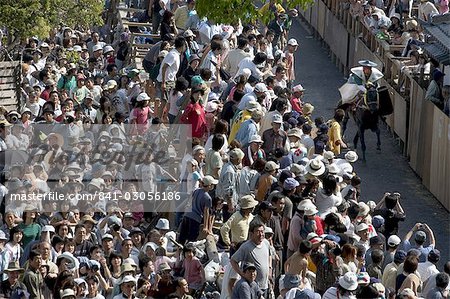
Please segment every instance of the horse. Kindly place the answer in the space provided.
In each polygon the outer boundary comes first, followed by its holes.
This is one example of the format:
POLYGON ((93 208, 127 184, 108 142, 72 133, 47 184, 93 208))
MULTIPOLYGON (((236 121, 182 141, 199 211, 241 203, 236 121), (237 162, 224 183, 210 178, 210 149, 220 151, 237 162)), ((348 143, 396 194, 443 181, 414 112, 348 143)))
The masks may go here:
POLYGON ((377 150, 381 152, 380 130, 378 124, 379 118, 385 115, 391 114, 393 109, 389 94, 386 88, 382 87, 378 89, 375 85, 369 83, 366 87, 366 92, 358 95, 352 104, 341 105, 341 107, 346 113, 343 123, 342 130, 343 135, 347 127, 347 123, 350 117, 354 120, 357 126, 357 131, 353 139, 354 149, 357 150, 358 140, 360 140, 362 152, 363 161, 366 161, 365 150, 366 152, 365 134, 364 136, 365 130, 371 129, 370 130, 376 133, 377 139, 377 150))

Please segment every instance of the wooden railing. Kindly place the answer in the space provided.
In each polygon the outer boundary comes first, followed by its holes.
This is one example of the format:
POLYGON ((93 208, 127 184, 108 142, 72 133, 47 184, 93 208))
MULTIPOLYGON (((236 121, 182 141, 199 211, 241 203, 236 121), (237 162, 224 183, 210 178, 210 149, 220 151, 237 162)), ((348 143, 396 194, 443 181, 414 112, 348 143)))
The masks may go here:
POLYGON ((387 41, 377 39, 368 27, 356 17, 351 16, 348 5, 343 0, 322 0, 315 2, 313 6, 305 11, 300 11, 301 15, 311 26, 316 36, 321 38, 328 45, 331 52, 332 61, 342 70, 346 73, 362 59, 368 59, 377 63, 384 74, 382 84, 388 87, 394 107, 394 113, 386 118, 386 123, 399 140, 404 154, 409 158, 411 167, 422 179, 423 184, 431 191, 447 210, 450 210, 450 185, 447 181, 450 176, 450 119, 434 105, 424 98, 429 81, 429 74, 410 72, 404 65, 409 60, 398 53, 403 51, 404 46, 390 45, 387 41))

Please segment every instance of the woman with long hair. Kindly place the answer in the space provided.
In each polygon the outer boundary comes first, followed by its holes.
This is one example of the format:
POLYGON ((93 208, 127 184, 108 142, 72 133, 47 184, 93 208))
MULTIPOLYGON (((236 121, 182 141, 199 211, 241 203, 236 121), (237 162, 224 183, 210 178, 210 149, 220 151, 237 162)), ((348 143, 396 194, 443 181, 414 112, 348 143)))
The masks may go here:
POLYGON ((19 228, 22 229, 23 235, 23 248, 24 248, 32 241, 37 240, 40 238, 41 232, 41 227, 40 225, 36 223, 36 214, 37 214, 35 209, 31 208, 32 209, 25 209, 25 210, 22 217, 23 221, 20 225, 19 223, 19 228))

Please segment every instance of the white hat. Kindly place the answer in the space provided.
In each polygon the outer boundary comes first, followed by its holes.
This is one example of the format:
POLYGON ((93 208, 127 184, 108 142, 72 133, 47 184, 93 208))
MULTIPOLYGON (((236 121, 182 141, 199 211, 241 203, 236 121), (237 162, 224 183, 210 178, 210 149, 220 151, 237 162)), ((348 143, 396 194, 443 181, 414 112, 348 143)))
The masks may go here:
POLYGON ((73 48, 74 51, 77 52, 82 52, 82 49, 80 45, 75 45, 73 48))
POLYGON ((288 45, 294 46, 298 46, 298 43, 296 39, 292 38, 290 40, 289 38, 288 45))
POLYGON ((310 199, 305 199, 303 200, 297 205, 297 209, 300 210, 305 210, 311 208, 315 208, 315 206, 310 199))
POLYGON ((107 239, 111 239, 112 240, 115 238, 110 234, 106 234, 102 236, 102 240, 107 239))
POLYGON ((112 89, 116 87, 118 86, 116 85, 118 85, 116 80, 108 80, 106 85, 108 89, 112 89))
POLYGON ((208 101, 210 101, 219 100, 219 96, 218 94, 214 92, 210 92, 208 95, 208 101))
POLYGON ((205 112, 211 113, 216 111, 218 108, 218 104, 215 102, 211 101, 207 103, 205 108, 205 112))
POLYGON ((387 243, 390 247, 394 247, 399 245, 401 243, 401 239, 396 235, 391 235, 388 239, 387 243))
POLYGON ((125 275, 120 281, 119 285, 124 284, 122 283, 132 282, 136 284, 136 282, 135 278, 131 275, 125 275))
POLYGON ((188 29, 183 33, 184 38, 185 37, 193 37, 195 36, 192 30, 188 29))
POLYGON ((263 83, 257 83, 254 88, 254 91, 257 92, 261 93, 266 92, 267 92, 268 89, 267 88, 265 84, 263 83))
POLYGON ((358 286, 358 282, 356 274, 352 272, 348 272, 339 278, 339 285, 346 290, 351 291, 352 291, 356 290, 358 286))
POLYGON ((305 90, 301 84, 299 84, 295 86, 292 88, 293 93, 294 92, 298 92, 305 91, 305 90))
POLYGON ((60 297, 61 299, 66 298, 71 296, 76 297, 76 295, 73 289, 63 289, 65 290, 61 291, 61 297, 60 297))
POLYGON ((369 227, 366 223, 362 222, 363 223, 358 224, 355 229, 356 232, 360 232, 368 229, 369 227))
POLYGON ((363 217, 367 216, 368 215, 370 211, 370 207, 365 203, 364 202, 360 202, 358 203, 359 209, 359 211, 358 216, 363 217))
POLYGON ((78 259, 73 256, 74 255, 69 252, 65 252, 61 254, 57 257, 57 260, 62 258, 67 260, 70 261, 68 265, 67 263, 67 268, 72 269, 76 269, 79 267, 79 263, 78 259))
POLYGON ((314 159, 310 160, 306 167, 306 169, 310 174, 314 176, 318 176, 322 175, 325 171, 325 166, 323 162, 317 159, 314 159))
POLYGON ((148 100, 152 99, 146 94, 148 93, 143 92, 145 93, 140 93, 137 98, 137 102, 139 102, 148 100))
POLYGON ((259 135, 254 135, 250 137, 249 143, 254 143, 252 142, 259 143, 263 143, 263 142, 261 138, 259 135))
POLYGON ((54 234, 55 230, 54 226, 50 225, 46 225, 42 228, 42 232, 53 232, 54 234))
POLYGON ((335 158, 335 154, 331 151, 325 151, 323 154, 324 159, 329 160, 333 159, 335 158))
POLYGON ((0 240, 8 240, 8 238, 6 238, 6 234, 2 231, 0 229, 0 240))
POLYGON ((49 48, 49 47, 48 43, 44 42, 42 42, 40 46, 41 47, 45 48, 49 48))
POLYGON ((340 171, 340 168, 335 164, 331 164, 330 166, 329 164, 328 170, 329 174, 337 175, 340 171))
POLYGON ((93 48, 93 52, 95 52, 103 49, 102 45, 100 44, 96 44, 98 45, 94 45, 93 48))
POLYGON ((273 231, 271 227, 267 226, 265 226, 264 230, 264 234, 273 234, 273 231))
POLYGON ((310 206, 312 207, 308 207, 304 210, 304 214, 307 216, 311 216, 317 214, 318 212, 317 208, 314 206, 310 206))
POLYGON ((272 123, 278 123, 282 124, 283 123, 282 116, 278 114, 274 114, 272 117, 272 123))
POLYGON ((169 220, 164 218, 160 218, 157 223, 155 227, 155 228, 163 230, 170 230, 169 221, 169 220))
POLYGON ((108 45, 103 48, 103 53, 105 54, 109 52, 113 52, 114 50, 112 46, 108 45))
POLYGON ((345 159, 349 162, 353 163, 357 161, 358 160, 358 156, 356 152, 354 151, 348 151, 345 155, 345 159))
POLYGON ((314 244, 317 243, 321 242, 322 240, 323 239, 316 234, 317 233, 312 232, 307 235, 306 240, 309 241, 314 244))

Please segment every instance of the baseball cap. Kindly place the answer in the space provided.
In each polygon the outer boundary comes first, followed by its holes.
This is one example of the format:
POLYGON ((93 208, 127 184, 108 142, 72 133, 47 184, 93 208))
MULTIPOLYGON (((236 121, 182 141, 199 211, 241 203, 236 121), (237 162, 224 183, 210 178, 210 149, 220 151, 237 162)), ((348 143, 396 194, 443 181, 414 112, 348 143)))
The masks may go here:
POLYGON ((283 121, 281 115, 277 114, 274 114, 272 117, 272 123, 281 123, 279 124, 283 123, 283 121))
POLYGON ((203 176, 202 183, 207 186, 212 185, 216 185, 218 182, 219 181, 215 179, 211 176, 208 175, 204 177, 203 176))
POLYGON ((417 231, 415 234, 415 241, 420 242, 425 242, 426 240, 426 233, 423 231, 417 231))
POLYGON ((247 270, 251 269, 255 270, 257 269, 255 265, 255 264, 248 262, 244 262, 242 266, 243 271, 245 272, 247 270))
POLYGON ((288 45, 294 46, 298 46, 298 43, 296 39, 292 38, 290 40, 289 38, 288 45))
POLYGON ((365 223, 361 223, 357 225, 355 229, 356 232, 360 232, 368 229, 370 227, 365 223))
POLYGON ((401 243, 401 239, 396 235, 391 235, 388 239, 387 244, 389 245, 387 246, 393 247, 397 246, 401 243))
POLYGON ((104 236, 103 234, 102 240, 109 239, 113 240, 114 239, 112 235, 110 234, 105 234, 104 236))

